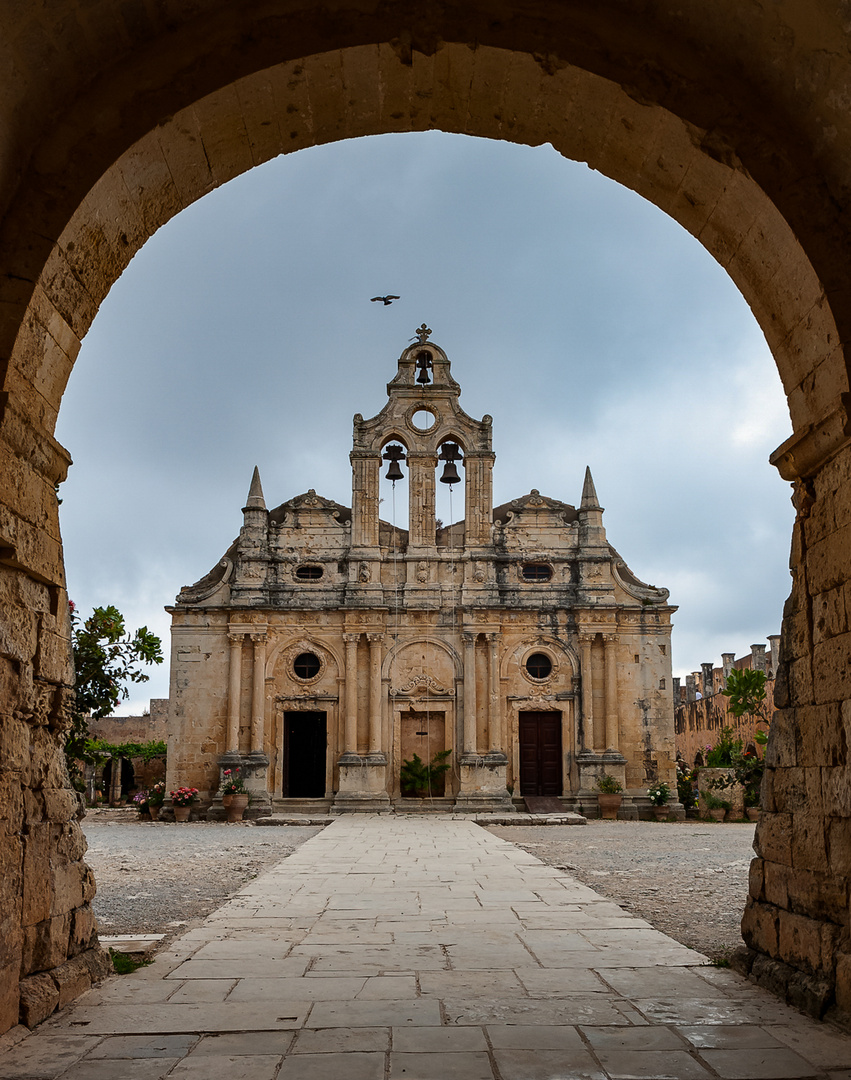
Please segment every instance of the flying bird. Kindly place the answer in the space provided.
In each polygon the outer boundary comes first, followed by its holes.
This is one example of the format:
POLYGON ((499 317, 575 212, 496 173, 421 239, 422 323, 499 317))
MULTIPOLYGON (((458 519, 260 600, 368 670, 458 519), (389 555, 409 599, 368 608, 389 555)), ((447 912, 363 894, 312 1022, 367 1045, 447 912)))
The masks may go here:
POLYGON ((371 302, 382 301, 385 306, 389 306, 393 300, 400 299, 400 296, 389 295, 384 296, 378 296, 371 298, 371 302))

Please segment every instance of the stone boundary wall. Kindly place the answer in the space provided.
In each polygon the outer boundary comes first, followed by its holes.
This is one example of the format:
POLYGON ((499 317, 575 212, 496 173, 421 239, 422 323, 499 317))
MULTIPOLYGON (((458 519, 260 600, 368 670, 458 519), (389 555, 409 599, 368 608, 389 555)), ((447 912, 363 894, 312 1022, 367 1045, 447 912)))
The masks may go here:
POLYGON ((88 725, 92 737, 104 740, 112 744, 118 744, 126 742, 147 742, 158 740, 166 741, 167 735, 168 699, 152 699, 150 703, 150 713, 146 715, 112 716, 91 720, 88 725))
POLYGON ((99 945, 91 902, 95 892, 94 877, 83 859, 87 845, 78 821, 82 813, 81 798, 70 786, 62 747, 73 701, 69 614, 65 590, 35 581, 24 573, 5 568, 0 577, 0 607, 8 611, 27 602, 33 617, 4 623, 0 653, 0 683, 14 706, 0 722, 0 866, 0 1032, 20 1023, 32 1026, 75 998, 110 969, 109 957, 99 945))
MULTIPOLYGON (((757 728, 764 730, 774 713, 774 680, 767 680, 766 685, 766 698, 760 718, 755 722, 743 717, 738 719, 729 711, 729 699, 721 693, 682 704, 675 710, 675 732, 677 757, 684 759, 689 766, 693 766, 698 753, 705 753, 706 746, 714 746, 718 741, 722 728, 728 726, 733 728, 735 738, 741 739, 744 747, 753 742, 757 728)), ((757 745, 757 753, 762 757, 762 748, 757 745)))

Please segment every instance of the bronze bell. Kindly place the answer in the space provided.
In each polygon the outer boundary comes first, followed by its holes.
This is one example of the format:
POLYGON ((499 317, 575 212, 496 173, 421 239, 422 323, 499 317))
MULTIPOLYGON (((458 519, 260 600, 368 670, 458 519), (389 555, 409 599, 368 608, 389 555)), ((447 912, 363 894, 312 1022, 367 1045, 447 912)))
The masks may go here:
POLYGON ((400 461, 405 459, 404 450, 402 446, 392 444, 387 447, 382 459, 391 462, 386 475, 386 479, 394 482, 403 479, 404 475, 400 466, 400 461))
POLYGON ((440 478, 440 482, 445 484, 452 485, 460 482, 460 478, 454 461, 447 461, 444 468, 442 476, 440 478))
POLYGON ((461 482, 455 463, 460 457, 460 453, 458 445, 452 442, 448 442, 443 445, 439 458, 446 462, 440 482, 451 485, 461 482))
POLYGON ((417 360, 417 366, 419 370, 416 381, 418 384, 425 385, 430 383, 428 368, 432 365, 431 354, 426 351, 419 354, 417 360))

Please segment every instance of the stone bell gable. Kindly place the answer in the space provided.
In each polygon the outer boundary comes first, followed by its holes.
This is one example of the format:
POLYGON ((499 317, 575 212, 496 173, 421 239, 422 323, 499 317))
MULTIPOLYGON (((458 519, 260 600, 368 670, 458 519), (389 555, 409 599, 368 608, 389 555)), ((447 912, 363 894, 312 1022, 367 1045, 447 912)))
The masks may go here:
POLYGON ((493 508, 493 421, 466 414, 447 357, 424 324, 399 359, 384 408, 372 418, 353 417, 351 509, 309 490, 268 511, 258 468, 254 470, 238 537, 211 573, 180 592, 173 607, 169 782, 195 785, 218 811, 219 770, 240 766, 248 778, 254 814, 304 798, 341 812, 405 806, 402 762, 449 751, 450 770, 430 797, 455 809, 509 808, 513 798, 537 795, 560 798, 566 807, 595 808, 595 779, 603 770, 615 774, 627 788, 626 814, 647 811, 646 787, 657 779, 674 780, 674 739, 668 592, 640 582, 609 542, 591 472, 586 469, 578 507, 535 490, 493 508), (381 475, 394 483, 393 503, 408 498, 407 530, 379 517, 381 475), (459 520, 443 525, 434 516, 438 482, 458 490, 459 520))

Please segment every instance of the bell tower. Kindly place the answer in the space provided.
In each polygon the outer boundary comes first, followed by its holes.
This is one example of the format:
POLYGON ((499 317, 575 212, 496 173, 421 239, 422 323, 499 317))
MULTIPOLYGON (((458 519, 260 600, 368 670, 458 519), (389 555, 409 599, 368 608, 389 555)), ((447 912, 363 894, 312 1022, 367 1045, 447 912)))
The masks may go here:
POLYGON ((480 422, 467 415, 459 405, 461 388, 451 375, 449 359, 441 348, 429 340, 432 332, 424 322, 416 332, 416 342, 401 352, 396 375, 387 386, 388 402, 378 415, 365 421, 361 414, 355 414, 353 448, 350 456, 353 472, 352 511, 352 560, 369 563, 379 559, 379 477, 386 464, 388 479, 401 480, 407 469, 409 498, 409 533, 406 557, 408 564, 408 596, 419 592, 428 606, 432 575, 428 572, 426 582, 422 565, 437 557, 435 505, 436 483, 464 484, 465 504, 464 549, 472 558, 476 550, 490 546, 492 529, 492 472, 495 456, 492 450, 492 418, 486 414, 480 422), (439 481, 435 475, 439 463, 444 467, 439 481))

